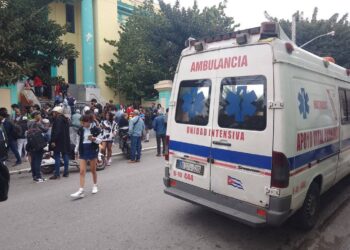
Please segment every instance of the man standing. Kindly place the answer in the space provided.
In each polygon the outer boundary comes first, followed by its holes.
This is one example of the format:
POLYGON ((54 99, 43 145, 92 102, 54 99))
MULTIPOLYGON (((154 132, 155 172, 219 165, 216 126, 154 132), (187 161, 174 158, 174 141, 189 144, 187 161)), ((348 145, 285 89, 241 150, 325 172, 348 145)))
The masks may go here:
POLYGON ((129 121, 129 130, 128 132, 131 138, 131 156, 129 162, 130 163, 132 163, 139 162, 141 157, 141 142, 142 134, 145 128, 144 121, 139 117, 140 113, 136 108, 133 112, 134 117, 129 121))
POLYGON ((74 114, 75 112, 75 108, 76 100, 69 92, 67 95, 67 100, 69 107, 70 105, 71 113, 74 114))
POLYGON ((22 163, 21 158, 19 154, 17 144, 17 140, 14 136, 15 130, 14 132, 14 127, 13 123, 9 120, 9 116, 6 108, 0 108, 0 123, 4 128, 7 138, 9 147, 15 156, 16 158, 16 162, 14 165, 14 166, 19 165, 22 163))
POLYGON ((34 78, 34 82, 35 94, 37 97, 41 97, 42 95, 43 82, 41 78, 39 76, 35 76, 34 78))
POLYGON ((165 146, 166 130, 165 117, 162 111, 160 110, 158 110, 158 116, 154 119, 153 124, 153 129, 154 129, 156 133, 157 151, 157 156, 161 156, 160 151, 161 147, 160 146, 162 140, 162 146, 163 146, 162 150, 163 156, 165 153, 165 146))
POLYGON ((63 177, 69 177, 68 166, 69 162, 70 144, 69 125, 69 121, 63 114, 63 108, 57 105, 53 110, 53 118, 54 118, 51 135, 51 141, 50 145, 54 152, 55 164, 55 171, 54 175, 49 178, 53 180, 60 178, 61 154, 64 161, 64 172, 63 177))
POLYGON ((44 152, 43 148, 47 145, 47 141, 43 133, 47 133, 47 128, 45 128, 43 124, 41 115, 39 111, 34 111, 32 114, 33 120, 28 123, 28 127, 27 138, 28 142, 25 149, 29 152, 31 160, 30 161, 33 181, 37 183, 41 183, 45 181, 45 178, 42 178, 40 168, 44 152))

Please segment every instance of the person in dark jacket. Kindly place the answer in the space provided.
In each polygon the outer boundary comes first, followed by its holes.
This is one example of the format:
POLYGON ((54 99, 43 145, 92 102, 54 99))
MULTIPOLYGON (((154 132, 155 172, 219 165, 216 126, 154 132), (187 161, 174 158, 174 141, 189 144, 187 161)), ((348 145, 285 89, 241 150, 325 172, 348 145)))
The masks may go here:
POLYGON ((68 177, 69 175, 68 168, 69 160, 70 146, 69 121, 63 114, 63 108, 57 105, 53 110, 54 121, 53 123, 51 135, 51 141, 50 145, 54 152, 55 164, 55 171, 54 175, 49 178, 53 180, 60 178, 61 154, 64 161, 64 170, 63 177, 68 177))
POLYGON ((7 140, 4 129, 0 123, 0 202, 3 201, 7 200, 8 196, 9 186, 10 177, 8 169, 4 163, 7 158, 7 140))
POLYGON ((157 149, 157 156, 161 156, 160 151, 161 147, 160 145, 162 140, 163 150, 162 149, 163 156, 165 153, 165 146, 166 130, 165 117, 162 111, 160 110, 158 110, 158 114, 156 118, 154 119, 153 124, 153 129, 154 129, 156 133, 157 149))
POLYGON ((6 201, 8 197, 9 185, 10 177, 8 169, 1 160, 2 156, 2 152, 0 152, 0 202, 5 201, 6 201))
POLYGON ((19 165, 22 163, 21 158, 18 151, 17 143, 17 139, 15 138, 14 137, 14 127, 13 123, 9 120, 9 116, 6 108, 0 108, 0 124, 4 127, 8 142, 9 147, 15 156, 16 158, 16 162, 14 165, 14 166, 19 165))
MULTIPOLYGON (((25 149, 29 152, 30 156, 31 169, 32 173, 33 181, 37 183, 40 183, 46 181, 46 179, 42 177, 40 169, 41 164, 44 152, 43 148, 37 148, 34 144, 34 142, 31 143, 29 139, 25 149)), ((43 125, 41 115, 39 111, 34 111, 32 114, 33 120, 28 123, 28 136, 32 133, 36 135, 46 133, 48 129, 43 125)))

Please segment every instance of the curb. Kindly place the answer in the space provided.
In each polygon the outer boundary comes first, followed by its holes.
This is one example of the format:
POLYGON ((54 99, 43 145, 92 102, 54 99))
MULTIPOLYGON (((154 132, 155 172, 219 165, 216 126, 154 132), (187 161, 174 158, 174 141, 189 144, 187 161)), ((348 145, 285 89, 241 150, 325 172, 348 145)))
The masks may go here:
MULTIPOLYGON (((32 169, 30 168, 26 168, 24 169, 9 171, 10 175, 25 173, 27 173, 32 169)), ((151 147, 144 148, 140 151, 146 151, 153 150, 157 148, 158 147, 155 146, 151 147)), ((114 153, 113 152, 112 157, 120 156, 124 154, 121 152, 117 152, 119 153, 114 153)))

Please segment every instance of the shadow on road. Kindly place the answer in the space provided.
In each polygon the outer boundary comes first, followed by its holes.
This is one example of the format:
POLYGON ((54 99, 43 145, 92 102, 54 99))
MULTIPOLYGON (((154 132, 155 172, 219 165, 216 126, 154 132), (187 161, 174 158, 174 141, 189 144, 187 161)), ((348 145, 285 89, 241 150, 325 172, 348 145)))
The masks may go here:
POLYGON ((257 228, 253 228, 225 217, 205 208, 197 206, 186 206, 186 211, 182 211, 180 219, 177 214, 176 223, 183 226, 190 228, 190 231, 200 230, 203 239, 218 239, 214 246, 218 249, 284 249, 308 249, 315 239, 321 237, 326 228, 330 226, 334 220, 344 208, 350 204, 350 176, 348 176, 324 194, 321 199, 321 210, 319 222, 313 230, 309 231, 302 231, 296 227, 297 222, 294 216, 288 220, 288 221, 278 228, 271 227, 257 228))

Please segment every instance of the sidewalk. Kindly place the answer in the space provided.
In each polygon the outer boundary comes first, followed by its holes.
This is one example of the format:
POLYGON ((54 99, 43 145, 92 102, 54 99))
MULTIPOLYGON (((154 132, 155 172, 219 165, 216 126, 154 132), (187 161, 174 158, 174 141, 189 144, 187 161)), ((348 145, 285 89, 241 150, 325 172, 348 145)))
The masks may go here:
MULTIPOLYGON (((11 175, 12 174, 19 174, 24 172, 28 172, 30 169, 30 165, 28 161, 22 161, 22 164, 14 167, 13 166, 16 160, 15 160, 14 156, 10 150, 9 152, 9 159, 5 162, 9 169, 11 175)), ((150 141, 146 143, 142 141, 142 151, 152 150, 156 149, 156 139, 154 136, 150 136, 150 141)), ((112 148, 112 157, 115 157, 123 155, 122 154, 118 144, 114 144, 112 148)))

